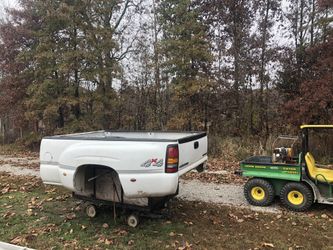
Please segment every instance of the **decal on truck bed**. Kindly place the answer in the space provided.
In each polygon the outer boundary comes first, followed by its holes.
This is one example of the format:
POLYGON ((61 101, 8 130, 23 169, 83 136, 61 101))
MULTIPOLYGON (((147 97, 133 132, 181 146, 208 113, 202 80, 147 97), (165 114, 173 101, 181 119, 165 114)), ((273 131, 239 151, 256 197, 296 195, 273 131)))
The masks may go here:
POLYGON ((152 158, 154 159, 149 159, 143 163, 142 162, 141 167, 146 167, 144 168, 153 167, 162 167, 163 165, 163 159, 162 159, 152 158))

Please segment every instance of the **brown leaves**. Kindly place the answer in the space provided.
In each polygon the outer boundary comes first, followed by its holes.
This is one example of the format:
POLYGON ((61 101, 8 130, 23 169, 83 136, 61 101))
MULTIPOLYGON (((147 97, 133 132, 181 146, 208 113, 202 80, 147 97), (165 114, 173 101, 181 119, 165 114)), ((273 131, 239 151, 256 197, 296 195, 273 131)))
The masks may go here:
POLYGON ((26 212, 28 216, 32 216, 34 213, 32 209, 27 209, 27 212, 26 212))
POLYGON ((78 242, 75 238, 74 240, 66 241, 64 244, 64 248, 67 249, 78 249, 78 242))
POLYGON ((72 196, 69 194, 65 194, 63 195, 58 196, 54 199, 57 201, 64 201, 70 197, 72 196))
POLYGON ((56 188, 50 188, 50 186, 46 186, 45 188, 45 190, 46 188, 45 193, 49 194, 53 194, 56 193, 56 188))
POLYGON ((117 234, 117 236, 124 236, 128 235, 128 232, 125 230, 117 229, 112 232, 113 233, 117 234))
POLYGON ((184 221, 184 224, 189 225, 187 226, 191 226, 195 224, 191 221, 184 221))
POLYGON ((18 236, 16 237, 10 241, 10 243, 15 244, 22 244, 26 242, 25 237, 21 236, 18 236))
POLYGON ((100 243, 107 245, 112 245, 114 243, 112 239, 109 239, 104 236, 100 236, 97 240, 97 243, 102 244, 100 243))
POLYGON ((274 248, 275 247, 274 244, 270 243, 268 243, 264 242, 263 244, 262 242, 262 247, 270 248, 274 248))
POLYGON ((1 216, 4 218, 10 218, 16 215, 16 213, 11 211, 6 211, 8 212, 4 212, 6 213, 1 216))
POLYGON ((35 240, 38 235, 39 234, 34 233, 32 234, 30 234, 21 236, 17 236, 10 241, 10 243, 18 245, 24 245, 28 242, 33 242, 31 241, 35 240))
MULTIPOLYGON (((0 178, 0 193, 3 194, 10 194, 13 192, 17 192, 18 191, 24 193, 32 190, 33 189, 42 185, 41 180, 36 178, 32 176, 13 176, 9 174, 5 173, 1 173, 0 178)), ((11 199, 14 197, 11 194, 9 198, 9 195, 8 198, 11 199)))
POLYGON ((0 165, 6 165, 10 166, 14 168, 23 168, 28 169, 39 170, 39 159, 34 157, 26 157, 22 156, 18 157, 14 156, 2 156, 2 160, 0 160, 0 165))
POLYGON ((72 219, 76 218, 76 214, 74 213, 70 213, 66 215, 66 219, 69 220, 74 220, 72 219))
MULTIPOLYGON (((191 244, 187 241, 183 241, 181 244, 180 242, 176 240, 177 241, 174 241, 171 245, 174 249, 181 250, 191 250, 192 248, 192 244, 191 244)), ((167 245, 166 248, 170 248, 170 245, 167 245)))
POLYGON ((216 184, 225 183, 241 184, 245 182, 245 179, 239 176, 234 174, 235 170, 239 170, 239 163, 237 162, 232 162, 226 161, 222 159, 216 158, 212 158, 214 159, 209 159, 209 162, 207 164, 206 171, 201 173, 196 173, 198 172, 194 171, 189 172, 182 176, 183 179, 191 180, 196 179, 194 180, 199 180, 203 182, 216 183, 216 184))
POLYGON ((26 212, 28 216, 34 216, 32 215, 36 216, 37 214, 37 210, 42 210, 43 208, 42 204, 43 204, 45 200, 43 199, 39 201, 39 197, 32 197, 30 200, 29 204, 28 202, 28 207, 27 212, 26 212))
POLYGON ((232 213, 229 213, 228 216, 233 219, 237 222, 240 223, 244 222, 244 219, 240 218, 236 215, 232 213))
POLYGON ((169 235, 169 236, 174 237, 176 234, 174 232, 170 232, 169 235))
POLYGON ((1 191, 1 194, 5 194, 9 192, 10 188, 10 185, 8 184, 6 184, 6 188, 5 186, 1 191))
POLYGON ((130 246, 132 246, 134 244, 134 240, 129 240, 127 244, 130 246))

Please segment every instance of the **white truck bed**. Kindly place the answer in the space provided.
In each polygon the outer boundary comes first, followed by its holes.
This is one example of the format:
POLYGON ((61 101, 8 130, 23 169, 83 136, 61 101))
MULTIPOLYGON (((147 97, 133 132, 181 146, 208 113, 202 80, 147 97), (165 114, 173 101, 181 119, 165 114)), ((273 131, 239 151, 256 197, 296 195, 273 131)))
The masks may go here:
POLYGON ((179 176, 207 162, 207 136, 205 132, 125 132, 97 131, 93 132, 46 137, 41 141, 40 158, 41 163, 40 168, 41 177, 44 183, 63 186, 77 194, 100 199, 122 201, 130 199, 171 196, 177 194, 179 176))

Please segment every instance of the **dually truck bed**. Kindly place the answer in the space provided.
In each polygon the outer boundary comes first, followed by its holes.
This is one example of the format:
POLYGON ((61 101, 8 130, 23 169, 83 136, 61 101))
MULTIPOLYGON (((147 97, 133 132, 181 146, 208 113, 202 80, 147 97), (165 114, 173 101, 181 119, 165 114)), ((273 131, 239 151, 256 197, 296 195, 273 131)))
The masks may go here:
POLYGON ((207 162, 207 136, 205 132, 125 132, 97 131, 93 132, 46 137, 41 141, 40 158, 41 163, 40 168, 41 177, 44 183, 63 186, 77 194, 89 197, 96 196, 96 190, 103 190, 97 194, 104 199, 122 201, 126 199, 136 199, 152 197, 165 197, 177 194, 178 188, 179 176, 207 162), (177 171, 170 172, 166 171, 172 160, 177 161, 177 171))

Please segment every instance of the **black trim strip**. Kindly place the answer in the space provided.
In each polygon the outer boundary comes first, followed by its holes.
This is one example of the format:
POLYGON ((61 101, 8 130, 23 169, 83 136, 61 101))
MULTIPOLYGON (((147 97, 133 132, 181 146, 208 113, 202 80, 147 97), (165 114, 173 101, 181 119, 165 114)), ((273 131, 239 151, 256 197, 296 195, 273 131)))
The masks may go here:
POLYGON ((149 138, 151 139, 143 138, 134 138, 114 137, 93 137, 75 136, 45 136, 47 137, 43 137, 43 139, 62 140, 76 140, 95 141, 128 141, 147 142, 177 142, 177 139, 174 140, 170 139, 157 139, 149 138))
POLYGON ((207 152, 202 155, 202 156, 206 156, 207 154, 207 152))
POLYGON ((180 166, 179 165, 179 169, 180 169, 190 164, 188 163, 190 162, 187 162, 185 163, 180 166))
POLYGON ((196 140, 197 140, 206 136, 207 136, 207 133, 206 132, 202 132, 198 134, 197 134, 182 138, 178 140, 179 144, 181 144, 196 140))
MULTIPOLYGON (((161 131, 163 132, 155 131, 136 131, 134 132, 141 133, 149 132, 158 133, 188 133, 193 134, 183 138, 177 139, 170 139, 148 138, 127 138, 114 136, 104 137, 94 137, 88 136, 88 137, 83 134, 82 135, 63 135, 47 136, 43 137, 43 139, 66 140, 77 140, 98 141, 127 141, 148 142, 177 142, 181 144, 202 138, 206 136, 208 134, 205 132, 179 132, 161 131)), ((99 132, 121 132, 119 131, 96 131, 99 132)), ((123 132, 128 132, 133 133, 133 131, 125 131, 123 132)))

